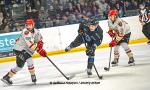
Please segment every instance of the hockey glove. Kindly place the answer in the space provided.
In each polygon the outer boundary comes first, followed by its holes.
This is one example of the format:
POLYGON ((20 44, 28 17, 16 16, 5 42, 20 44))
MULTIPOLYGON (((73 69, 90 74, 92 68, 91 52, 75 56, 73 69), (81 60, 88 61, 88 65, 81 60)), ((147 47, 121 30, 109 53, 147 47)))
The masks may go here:
POLYGON ((43 44, 44 44, 42 40, 40 40, 37 44, 38 49, 42 49, 43 48, 43 44))
POLYGON ((117 45, 117 41, 116 40, 112 40, 109 44, 109 47, 113 47, 117 45))
POLYGON ((115 36, 115 32, 114 34, 113 30, 109 30, 108 33, 110 36, 110 37, 114 37, 115 36))
POLYGON ((90 46, 87 46, 86 55, 90 56, 94 56, 94 53, 97 45, 95 44, 94 44, 90 46))
POLYGON ((43 44, 44 44, 42 40, 40 40, 37 44, 38 50, 37 51, 41 56, 46 57, 46 52, 43 48, 43 44))
POLYGON ((47 56, 46 51, 44 49, 40 49, 37 51, 41 56, 46 57, 47 56))

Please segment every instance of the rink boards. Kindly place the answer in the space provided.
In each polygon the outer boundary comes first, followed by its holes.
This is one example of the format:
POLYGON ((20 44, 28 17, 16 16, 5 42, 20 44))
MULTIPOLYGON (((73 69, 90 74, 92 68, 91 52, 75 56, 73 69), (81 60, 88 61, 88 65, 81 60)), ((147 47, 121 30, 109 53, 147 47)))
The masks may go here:
MULTIPOLYGON (((69 25, 56 27, 40 29, 41 34, 42 32, 44 43, 44 48, 48 53, 48 55, 67 54, 64 52, 64 48, 72 42, 77 35, 78 34, 77 32, 78 28, 78 24, 72 24, 74 25, 69 25)), ((130 17, 122 18, 129 24, 130 28, 130 29, 132 33, 130 41, 130 44, 142 43, 147 41, 147 40, 144 36, 142 32, 142 27, 138 20, 139 20, 138 16, 134 16, 130 17)), ((18 35, 22 32, 14 32, 16 33, 11 33, 1 34, 0 37, 4 37, 2 38, 0 38, 0 48, 4 50, 8 50, 8 51, 13 49, 13 43, 15 39, 16 38, 20 36, 18 35), (8 38, 8 36, 13 36, 12 38, 8 38)), ((99 25, 101 26, 104 32, 103 33, 104 36, 103 39, 102 45, 97 48, 106 48, 108 47, 108 43, 112 40, 111 39, 107 33, 108 29, 107 22, 107 20, 102 20, 104 21, 100 21, 99 25)), ((5 62, 14 61, 15 59, 15 57, 9 57, 7 58, 0 58, 0 63, 5 62)), ((77 48, 72 50, 71 52, 76 52, 85 50, 84 45, 81 45, 81 46, 77 48)), ((37 55, 36 53, 32 56, 35 57, 33 58, 40 57, 38 53, 37 55)))

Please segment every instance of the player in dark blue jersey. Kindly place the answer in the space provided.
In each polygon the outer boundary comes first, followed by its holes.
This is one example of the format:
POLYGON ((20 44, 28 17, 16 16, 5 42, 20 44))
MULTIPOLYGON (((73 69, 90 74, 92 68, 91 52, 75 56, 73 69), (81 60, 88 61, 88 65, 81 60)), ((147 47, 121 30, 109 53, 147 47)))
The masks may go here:
POLYGON ((92 75, 92 68, 94 63, 94 59, 96 47, 100 45, 102 43, 103 37, 103 31, 99 25, 99 21, 95 18, 91 18, 93 19, 85 19, 81 20, 84 21, 80 23, 78 31, 78 34, 74 41, 72 42, 71 43, 68 47, 66 47, 65 51, 67 52, 71 50, 73 48, 75 48, 81 45, 81 44, 85 44, 86 48, 86 54, 88 57, 87 72, 88 75, 92 75))

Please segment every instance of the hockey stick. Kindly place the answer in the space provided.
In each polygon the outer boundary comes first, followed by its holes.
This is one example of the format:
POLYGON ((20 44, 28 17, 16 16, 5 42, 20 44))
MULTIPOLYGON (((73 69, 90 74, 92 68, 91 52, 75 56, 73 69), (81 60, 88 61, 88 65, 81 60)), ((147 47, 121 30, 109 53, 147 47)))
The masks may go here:
MULTIPOLYGON (((104 67, 104 70, 109 71, 110 69, 111 58, 112 52, 112 47, 110 47, 110 51, 109 60, 109 66, 108 67, 104 67)), ((113 38, 112 39, 113 41, 113 38)))
POLYGON ((94 63, 93 64, 94 68, 99 79, 103 79, 103 76, 102 75, 100 76, 94 63))
POLYGON ((110 51, 109 62, 109 66, 108 67, 104 67, 104 70, 109 71, 110 69, 111 57, 112 52, 112 48, 111 46, 110 51))
MULTIPOLYGON (((94 68, 97 75, 99 79, 103 79, 103 76, 102 75, 100 76, 94 63, 93 64, 94 68)), ((83 35, 82 37, 85 42, 85 37, 83 35)), ((87 47, 86 42, 84 43, 85 45, 85 47, 87 47)))
POLYGON ((66 79, 69 80, 75 77, 75 74, 70 76, 71 77, 68 77, 56 66, 48 56, 45 57, 54 65, 54 66, 66 79))

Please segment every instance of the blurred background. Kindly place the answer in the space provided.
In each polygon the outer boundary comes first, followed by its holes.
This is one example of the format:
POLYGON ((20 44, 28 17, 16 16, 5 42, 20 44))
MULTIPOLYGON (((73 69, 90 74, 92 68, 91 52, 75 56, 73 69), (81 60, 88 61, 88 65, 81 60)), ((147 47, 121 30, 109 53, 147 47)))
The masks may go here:
POLYGON ((23 27, 24 29, 24 21, 29 18, 33 18, 36 23, 36 28, 43 28, 59 26, 73 24, 79 23, 82 16, 83 15, 90 17, 96 17, 100 20, 104 20, 108 18, 107 15, 109 10, 113 9, 117 9, 119 13, 119 17, 123 17, 132 16, 138 15, 138 8, 139 4, 144 3, 148 9, 150 6, 150 0, 0 0, 0 33, 16 32, 22 30, 23 27))

